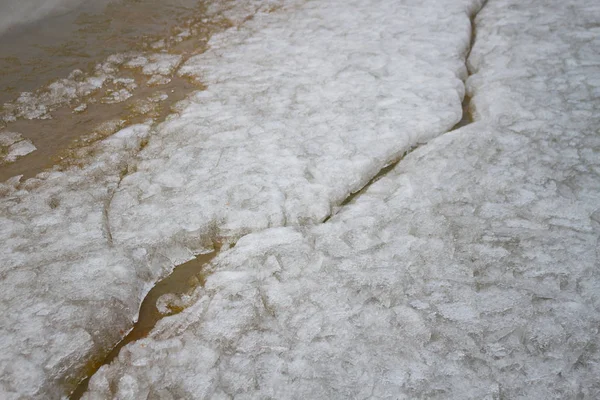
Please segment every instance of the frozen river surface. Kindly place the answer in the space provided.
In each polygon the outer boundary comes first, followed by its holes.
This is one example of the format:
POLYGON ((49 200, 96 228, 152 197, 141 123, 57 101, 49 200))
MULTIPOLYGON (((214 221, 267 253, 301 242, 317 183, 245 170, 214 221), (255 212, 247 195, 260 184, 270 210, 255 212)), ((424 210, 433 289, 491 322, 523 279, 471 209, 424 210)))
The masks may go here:
POLYGON ((94 373, 83 399, 272 398, 495 398, 594 399, 600 395, 600 261, 600 6, 589 2, 492 0, 397 1, 393 0, 313 1, 290 0, 213 6, 210 12, 226 16, 233 27, 212 35, 206 52, 183 59, 164 51, 118 60, 122 64, 133 63, 157 76, 181 75, 202 83, 204 89, 189 96, 165 122, 134 124, 88 146, 80 162, 67 168, 50 170, 24 182, 15 177, 0 186, 1 303, 4 311, 0 319, 0 396, 4 398, 60 398, 68 393, 131 328, 146 292, 176 266, 224 245, 195 290, 179 298, 165 296, 159 304, 183 311, 162 319, 147 337, 124 346, 114 360, 94 373), (452 129, 461 120, 465 95, 472 123, 452 129))

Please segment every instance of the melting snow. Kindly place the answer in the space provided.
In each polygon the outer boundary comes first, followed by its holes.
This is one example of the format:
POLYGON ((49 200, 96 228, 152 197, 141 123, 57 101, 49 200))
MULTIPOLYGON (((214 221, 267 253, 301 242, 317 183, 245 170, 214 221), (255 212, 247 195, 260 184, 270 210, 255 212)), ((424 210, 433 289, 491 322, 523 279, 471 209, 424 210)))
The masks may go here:
MULTIPOLYGON (((201 80, 208 87, 178 106, 178 113, 161 126, 138 125, 123 130, 94 146, 89 164, 61 172, 53 170, 20 184, 16 178, 0 186, 0 251, 3 255, 0 332, 0 397, 58 398, 91 356, 113 345, 131 325, 142 297, 156 280, 206 247, 213 237, 239 242, 214 261, 206 285, 195 292, 185 312, 162 320, 149 338, 127 345, 112 364, 104 367, 92 378, 87 398, 346 398, 369 397, 420 398, 594 398, 598 395, 600 303, 598 240, 600 233, 599 95, 600 6, 582 1, 527 4, 514 0, 491 0, 477 17, 477 40, 468 62, 474 74, 466 82, 477 122, 433 140, 460 120, 470 33, 469 16, 481 7, 480 1, 290 1, 280 10, 258 13, 240 27, 212 38, 210 51, 185 62, 179 72, 201 80), (327 222, 320 224, 342 200, 410 148, 431 138, 327 222)), ((46 111, 34 105, 29 112, 43 116, 46 111)))

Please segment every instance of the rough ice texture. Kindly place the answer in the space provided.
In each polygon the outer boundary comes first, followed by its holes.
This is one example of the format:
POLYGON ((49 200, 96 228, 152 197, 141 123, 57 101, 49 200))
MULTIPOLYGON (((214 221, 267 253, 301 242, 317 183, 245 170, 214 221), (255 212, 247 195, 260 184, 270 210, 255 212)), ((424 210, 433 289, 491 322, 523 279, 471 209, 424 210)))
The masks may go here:
POLYGON ((113 199, 110 217, 114 242, 144 245, 180 235, 203 237, 238 237, 249 232, 275 226, 314 223, 325 219, 336 204, 361 187, 384 166, 397 159, 413 145, 423 142, 451 128, 461 117, 460 102, 464 93, 465 55, 470 40, 469 2, 447 2, 444 7, 406 2, 335 2, 313 2, 273 14, 257 14, 242 31, 231 30, 212 38, 209 52, 187 61, 180 70, 181 74, 194 76, 208 85, 207 90, 198 93, 180 107, 180 115, 161 125, 139 157, 136 172, 125 177, 113 199))
POLYGON ((23 138, 21 134, 14 132, 0 131, 0 165, 7 163, 13 162, 18 158, 28 154, 36 150, 36 148, 30 140, 23 138))
MULTIPOLYGON (((0 398, 58 398, 80 373, 90 357, 114 345, 132 325, 142 298, 152 284, 176 265, 205 250, 214 236, 235 238, 253 230, 288 224, 319 222, 349 193, 359 188, 382 167, 414 145, 444 132, 460 119, 465 57, 470 35, 469 14, 476 8, 468 1, 397 2, 389 1, 333 1, 290 2, 282 10, 258 13, 243 25, 213 39, 210 51, 185 65, 185 73, 199 77, 209 88, 180 106, 180 114, 158 128, 143 125, 127 128, 90 149, 91 158, 82 167, 46 172, 21 184, 16 178, 0 185, 0 252, 2 256, 0 298, 0 398)), ((126 61, 116 56, 99 67, 101 74, 126 61)), ((242 15, 233 8, 227 12, 237 19, 242 15)), ((33 106, 32 112, 46 113, 33 106)))
POLYGON ((469 61, 475 73, 468 81, 478 122, 443 136, 414 151, 394 169, 326 223, 310 227, 273 228, 243 237, 234 249, 222 254, 213 264, 205 286, 196 291, 197 302, 182 313, 162 320, 149 338, 127 345, 112 364, 103 368, 92 378, 86 399, 187 398, 308 398, 597 399, 600 394, 600 268, 599 261, 600 215, 600 110, 599 95, 600 5, 582 1, 547 0, 534 5, 516 0, 490 1, 477 18, 477 40, 469 61))

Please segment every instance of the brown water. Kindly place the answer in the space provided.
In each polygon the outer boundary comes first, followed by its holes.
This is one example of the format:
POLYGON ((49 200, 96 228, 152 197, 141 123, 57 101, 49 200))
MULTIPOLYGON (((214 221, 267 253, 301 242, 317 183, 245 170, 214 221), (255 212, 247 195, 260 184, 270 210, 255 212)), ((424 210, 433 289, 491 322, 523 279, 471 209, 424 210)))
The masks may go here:
MULTIPOLYGON (((36 97, 48 92, 46 85, 58 79, 66 79, 73 70, 80 69, 83 77, 94 76, 96 65, 105 61, 109 56, 120 53, 136 53, 144 55, 163 53, 182 56, 183 61, 206 50, 211 34, 231 26, 227 20, 218 16, 206 17, 206 2, 197 0, 123 0, 106 4, 106 1, 84 3, 80 8, 64 15, 54 17, 23 27, 0 36, 0 97, 0 114, 10 112, 14 107, 14 101, 23 91, 33 91, 36 97)), ((129 91, 133 96, 123 102, 113 103, 105 99, 116 89, 114 83, 85 96, 81 96, 50 108, 51 119, 27 119, 19 116, 16 121, 0 120, 0 130, 17 132, 34 143, 38 150, 9 164, 0 165, 0 182, 17 175, 24 175, 25 180, 54 165, 63 164, 74 154, 69 149, 87 144, 94 139, 100 139, 115 131, 106 129, 107 122, 118 128, 150 119, 160 123, 172 110, 173 104, 185 98, 193 91, 203 89, 201 83, 179 77, 174 73, 168 74, 169 83, 156 85, 138 70, 121 66, 116 67, 114 77, 128 79, 135 83, 136 88, 129 91)))
POLYGON ((32 91, 54 79, 65 77, 74 69, 87 69, 114 53, 143 49, 151 42, 167 35, 176 27, 185 25, 186 19, 197 17, 202 13, 204 3, 198 0, 123 0, 110 3, 106 0, 84 2, 79 8, 63 15, 52 17, 14 29, 0 36, 0 104, 12 100, 22 91, 32 91))
MULTIPOLYGON (((141 305, 137 322, 127 336, 105 356, 99 355, 89 362, 85 372, 87 377, 79 383, 70 396, 71 400, 80 399, 87 389, 90 377, 102 366, 110 363, 119 353, 122 348, 129 343, 146 337, 155 326, 158 321, 166 316, 160 313, 156 306, 158 299, 165 294, 181 295, 191 293, 196 287, 204 285, 205 278, 203 267, 211 261, 220 251, 220 244, 214 243, 215 250, 211 253, 199 255, 194 259, 176 267, 170 275, 155 285, 146 296, 141 305)), ((167 315, 174 315, 184 310, 182 306, 169 306, 170 313, 167 315)))

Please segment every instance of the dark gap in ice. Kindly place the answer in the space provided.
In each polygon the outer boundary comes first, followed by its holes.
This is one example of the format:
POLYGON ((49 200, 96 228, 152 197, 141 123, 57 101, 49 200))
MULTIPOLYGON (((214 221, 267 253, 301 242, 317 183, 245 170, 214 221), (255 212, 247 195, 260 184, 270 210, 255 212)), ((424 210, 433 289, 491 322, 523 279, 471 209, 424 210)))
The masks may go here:
POLYGON ((221 248, 221 243, 213 243, 214 249, 211 253, 198 255, 194 259, 175 267, 172 273, 156 284, 148 293, 141 304, 137 321, 130 332, 104 357, 99 357, 89 362, 86 368, 87 376, 70 395, 70 400, 80 399, 87 390, 89 381, 99 368, 112 362, 118 355, 121 349, 127 344, 146 337, 155 326, 159 320, 167 316, 177 314, 186 308, 176 305, 167 305, 171 313, 165 314, 160 313, 157 306, 158 299, 165 294, 184 295, 189 293, 199 286, 203 286, 206 276, 203 267, 216 257, 221 248))
MULTIPOLYGON (((351 203, 359 196, 363 193, 375 182, 395 168, 405 156, 420 146, 422 144, 417 144, 403 154, 401 158, 389 164, 379 171, 367 184, 357 191, 350 194, 339 206, 341 208, 351 203)), ((473 109, 471 105, 471 97, 467 92, 466 87, 462 103, 462 119, 450 129, 447 133, 458 129, 468 125, 474 122, 473 113, 473 109)), ((465 54, 465 68, 467 72, 467 76, 464 81, 465 87, 467 79, 473 74, 468 64, 468 60, 475 42, 476 36, 476 28, 475 19, 477 15, 485 5, 486 0, 479 9, 474 12, 470 17, 471 33, 470 44, 465 54)), ((340 210, 339 209, 333 212, 322 221, 325 223, 340 210)))
POLYGON ((476 37, 476 27, 475 18, 488 1, 484 1, 480 8, 470 16, 471 33, 470 38, 470 44, 465 56, 465 68, 467 72, 467 76, 464 81, 465 85, 465 94, 462 103, 462 118, 450 131, 450 132, 461 128, 474 122, 474 110, 471 104, 471 96, 467 91, 466 82, 473 72, 471 68, 469 68, 468 60, 475 43, 476 37))
MULTIPOLYGON (((473 121, 473 116, 471 111, 470 106, 471 97, 467 94, 465 94, 462 104, 462 118, 458 123, 454 125, 450 132, 471 124, 473 121)), ((470 77, 470 72, 469 75, 470 77)))
MULTIPOLYGON (((388 173, 395 168, 404 157, 415 149, 419 147, 420 143, 407 151, 398 159, 389 164, 383 168, 374 176, 361 188, 357 191, 352 193, 345 199, 340 203, 339 208, 343 207, 349 204, 355 200, 359 196, 367 190, 373 183, 377 181, 388 173)), ((335 215, 339 212, 339 209, 333 212, 323 220, 323 224, 327 222, 335 215)))

